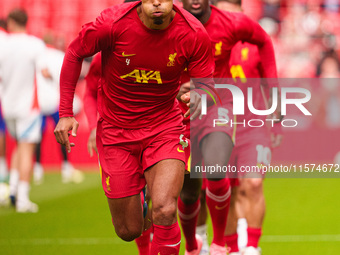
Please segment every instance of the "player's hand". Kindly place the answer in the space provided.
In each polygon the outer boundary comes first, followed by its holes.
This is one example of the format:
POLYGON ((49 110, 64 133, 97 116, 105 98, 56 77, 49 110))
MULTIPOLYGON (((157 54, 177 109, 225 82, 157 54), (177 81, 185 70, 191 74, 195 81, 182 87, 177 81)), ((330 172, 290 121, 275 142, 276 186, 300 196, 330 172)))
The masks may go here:
POLYGON ((93 155, 93 149, 98 155, 98 152, 96 144, 96 128, 95 128, 91 130, 88 140, 87 144, 87 148, 91 158, 93 155))
POLYGON ((79 124, 78 123, 75 119, 74 117, 61 117, 54 131, 55 136, 58 143, 65 146, 68 152, 70 153, 71 151, 71 147, 75 146, 75 144, 74 143, 70 143, 69 139, 70 133, 69 133, 71 130, 72 137, 76 137, 79 124))
MULTIPOLYGON (((274 123, 278 123, 282 121, 284 117, 282 114, 281 107, 281 96, 279 92, 279 94, 277 103, 277 107, 274 113, 270 114, 270 118, 274 120, 275 120, 274 123)), ((273 99, 272 90, 270 90, 270 95, 268 100, 268 104, 267 108, 269 108, 269 106, 273 105, 273 99)))
POLYGON ((279 147, 281 143, 283 138, 283 132, 282 128, 281 123, 274 123, 274 124, 271 129, 271 147, 274 148, 279 147))
POLYGON ((189 109, 184 115, 185 118, 191 115, 190 120, 192 120, 199 116, 201 112, 201 97, 197 92, 193 91, 189 91, 181 96, 181 98, 182 102, 186 103, 189 108, 189 109))
POLYGON ((183 95, 190 91, 190 82, 186 82, 187 83, 183 83, 181 86, 179 91, 177 95, 177 99, 181 100, 182 95, 183 95))
POLYGON ((43 77, 47 79, 51 79, 52 81, 53 78, 48 69, 46 68, 45 68, 41 70, 41 73, 43 77))
POLYGON ((283 138, 283 136, 284 135, 280 134, 271 133, 271 144, 272 148, 275 148, 280 146, 283 138))
POLYGON ((188 105, 190 102, 190 92, 191 91, 187 92, 181 95, 180 100, 184 103, 188 105))
POLYGON ((277 109, 271 116, 273 120, 274 119, 276 120, 275 123, 280 123, 284 118, 284 117, 281 113, 281 109, 277 109))

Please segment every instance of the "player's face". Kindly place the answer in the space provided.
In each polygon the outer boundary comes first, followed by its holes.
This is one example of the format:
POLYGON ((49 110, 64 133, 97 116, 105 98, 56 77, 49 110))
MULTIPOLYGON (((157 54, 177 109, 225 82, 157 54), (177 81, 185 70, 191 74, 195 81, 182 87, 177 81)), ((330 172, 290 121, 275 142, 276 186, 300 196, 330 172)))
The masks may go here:
POLYGON ((184 9, 188 11, 197 18, 199 18, 203 16, 207 11, 209 6, 209 0, 182 0, 183 6, 184 9))
POLYGON ((169 18, 173 8, 173 1, 171 0, 142 0, 142 4, 143 12, 148 18, 153 20, 154 25, 159 25, 163 24, 165 19, 169 18))

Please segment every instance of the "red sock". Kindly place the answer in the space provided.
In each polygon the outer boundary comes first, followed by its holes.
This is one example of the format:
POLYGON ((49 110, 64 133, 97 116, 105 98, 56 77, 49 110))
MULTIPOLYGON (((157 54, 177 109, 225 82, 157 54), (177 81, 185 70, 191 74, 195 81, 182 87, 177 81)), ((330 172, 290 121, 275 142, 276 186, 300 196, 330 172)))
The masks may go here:
POLYGON ((226 227, 228 211, 229 211, 230 197, 231 192, 229 179, 226 178, 218 181, 213 181, 207 180, 206 198, 206 202, 210 212, 213 228, 213 240, 212 242, 220 246, 225 246, 224 237, 224 232, 226 227))
POLYGON ((158 225, 153 224, 154 230, 154 231, 153 242, 152 240, 150 255, 178 255, 179 253, 181 238, 181 234, 178 222, 177 222, 172 225, 168 226, 164 226, 158 225))
POLYGON ((139 255, 149 255, 150 253, 150 248, 151 244, 150 239, 150 235, 152 231, 152 228, 148 228, 150 229, 145 230, 140 237, 136 238, 135 241, 137 245, 139 253, 139 255))
POLYGON ((231 235, 228 235, 224 237, 225 243, 230 250, 228 250, 229 253, 236 252, 240 251, 239 250, 238 245, 238 235, 239 234, 235 233, 231 235))
POLYGON ((248 247, 251 246, 257 248, 258 246, 259 240, 262 234, 262 229, 260 228, 252 228, 248 227, 247 230, 248 237, 248 241, 247 245, 248 247))
POLYGON ((199 213, 200 207, 200 202, 199 198, 194 204, 189 205, 185 205, 181 199, 179 197, 178 202, 178 213, 180 220, 182 228, 186 241, 186 249, 187 251, 191 251, 197 249, 197 242, 195 236, 196 229, 196 225, 199 213))

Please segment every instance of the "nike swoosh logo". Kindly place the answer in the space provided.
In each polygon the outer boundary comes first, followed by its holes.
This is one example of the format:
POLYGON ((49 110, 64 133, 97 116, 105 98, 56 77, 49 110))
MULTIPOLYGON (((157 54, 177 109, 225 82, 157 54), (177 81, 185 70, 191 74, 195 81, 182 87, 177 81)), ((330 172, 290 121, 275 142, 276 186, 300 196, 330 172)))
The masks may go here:
POLYGON ((178 148, 177 146, 177 151, 181 153, 184 153, 184 150, 180 150, 179 146, 178 148))
POLYGON ((215 209, 220 210, 221 210, 227 207, 229 205, 227 202, 227 204, 221 207, 217 206, 215 206, 215 209))
POLYGON ((125 54, 125 52, 123 52, 122 55, 124 57, 128 57, 136 55, 137 54, 125 54))

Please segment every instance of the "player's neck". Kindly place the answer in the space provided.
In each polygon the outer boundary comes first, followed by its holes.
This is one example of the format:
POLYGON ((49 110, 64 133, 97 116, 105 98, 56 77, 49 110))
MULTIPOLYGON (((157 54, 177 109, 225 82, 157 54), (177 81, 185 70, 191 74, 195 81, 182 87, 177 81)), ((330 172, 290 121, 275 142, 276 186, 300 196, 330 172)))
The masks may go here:
POLYGON ((207 8, 207 9, 202 16, 198 17, 198 20, 203 24, 207 23, 211 15, 211 9, 210 4, 207 8))
POLYGON ((12 27, 8 29, 10 33, 26 33, 27 31, 25 27, 17 26, 13 27, 12 27))
POLYGON ((137 9, 138 15, 143 24, 150 29, 159 30, 161 30, 167 28, 170 24, 174 17, 176 13, 173 9, 172 11, 169 15, 162 19, 163 22, 160 24, 156 24, 154 19, 149 18, 143 11, 143 9, 139 6, 137 9))

